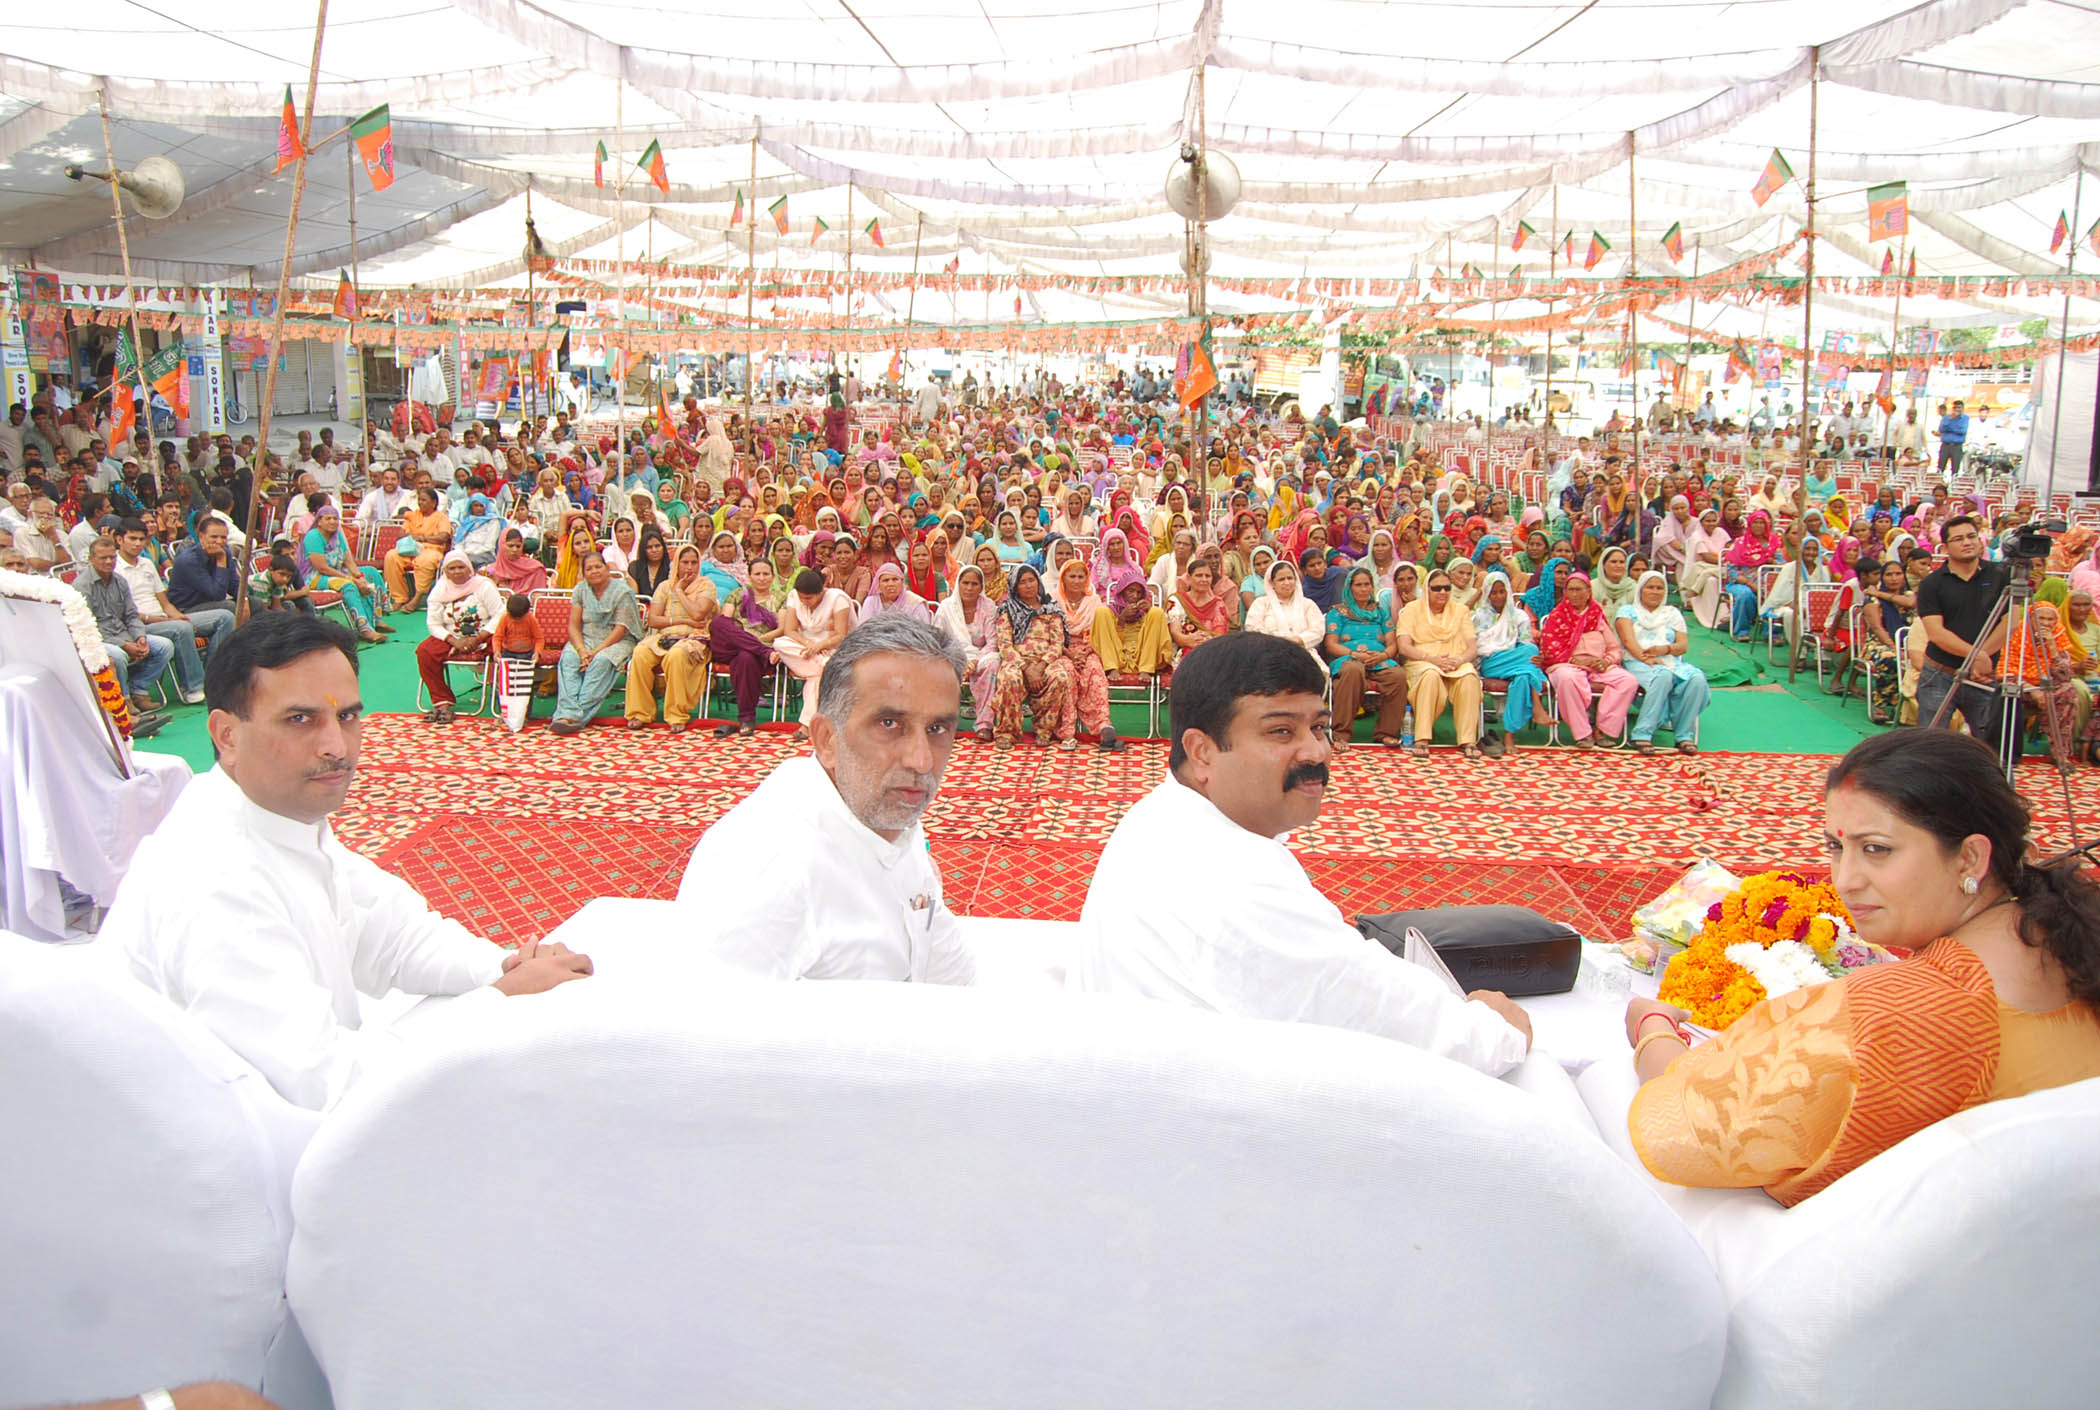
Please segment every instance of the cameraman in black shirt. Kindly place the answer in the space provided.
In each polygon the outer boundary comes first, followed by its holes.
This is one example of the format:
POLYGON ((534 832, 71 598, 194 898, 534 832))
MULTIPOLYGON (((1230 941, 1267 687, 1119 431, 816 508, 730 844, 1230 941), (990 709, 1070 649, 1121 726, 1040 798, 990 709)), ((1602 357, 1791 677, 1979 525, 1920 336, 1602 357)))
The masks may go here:
POLYGON ((1995 683, 1994 662, 2005 641, 2009 622, 2001 618, 1979 650, 1966 680, 1957 675, 2009 581, 2005 565, 1984 562, 1984 534, 1977 518, 1964 514, 1947 519, 1942 535, 1947 564, 1924 577, 1917 590, 1916 611, 1927 640, 1924 663, 1917 684, 1918 723, 1930 726, 1950 692, 1972 735, 1995 748, 2002 700, 1995 683))

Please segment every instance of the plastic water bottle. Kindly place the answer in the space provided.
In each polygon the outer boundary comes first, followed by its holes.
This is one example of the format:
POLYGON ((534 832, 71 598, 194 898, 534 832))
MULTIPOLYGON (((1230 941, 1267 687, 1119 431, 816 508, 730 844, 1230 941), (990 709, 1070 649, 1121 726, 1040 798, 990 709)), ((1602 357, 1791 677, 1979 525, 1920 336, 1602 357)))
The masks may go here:
POLYGON ((1404 708, 1401 740, 1403 747, 1411 749, 1415 743, 1412 710, 1411 706, 1404 708))

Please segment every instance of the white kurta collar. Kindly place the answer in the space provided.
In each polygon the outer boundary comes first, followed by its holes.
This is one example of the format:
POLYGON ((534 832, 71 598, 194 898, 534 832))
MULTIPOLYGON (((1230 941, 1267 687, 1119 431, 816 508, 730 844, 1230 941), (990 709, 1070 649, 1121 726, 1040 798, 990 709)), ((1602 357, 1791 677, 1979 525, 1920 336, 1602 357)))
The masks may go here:
POLYGON ((319 852, 330 835, 327 822, 309 824, 274 813, 253 802, 240 787, 237 781, 216 764, 203 781, 226 791, 235 818, 241 827, 262 839, 294 851, 319 852))
POLYGON ((844 800, 830 774, 813 756, 806 761, 810 767, 804 784, 833 825, 844 830, 848 840, 866 847, 883 870, 890 871, 915 852, 924 850, 920 824, 916 821, 893 842, 887 840, 861 822, 844 800))

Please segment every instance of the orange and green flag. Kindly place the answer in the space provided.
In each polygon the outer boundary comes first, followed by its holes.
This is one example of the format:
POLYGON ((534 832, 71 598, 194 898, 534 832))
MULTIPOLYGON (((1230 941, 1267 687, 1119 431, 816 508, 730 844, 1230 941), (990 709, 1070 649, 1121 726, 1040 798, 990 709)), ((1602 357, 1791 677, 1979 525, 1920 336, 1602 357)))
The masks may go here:
POLYGON ((2085 240, 2096 256, 2100 256, 2100 220, 2096 220, 2086 233, 2085 240))
POLYGON ((809 244, 813 246, 829 228, 828 223, 822 217, 818 217, 813 220, 812 231, 809 244))
POLYGON ((1880 274, 1885 277, 1889 276, 1893 272, 1895 260, 1895 252, 1893 248, 1885 249, 1880 268, 1880 274))
POLYGON ((395 181, 394 157, 389 104, 382 104, 351 123, 349 133, 361 157, 374 191, 384 191, 395 181))
POLYGON ((1913 248, 1909 253, 1905 278, 1915 278, 1917 274, 1917 251, 1913 248))
POLYGON ((1780 151, 1774 148, 1762 173, 1751 192, 1756 203, 1761 207, 1785 185, 1794 179, 1794 172, 1780 151))
POLYGON ((1575 232, 1571 228, 1566 231, 1560 244, 1562 258, 1572 262, 1573 258, 1573 244, 1575 236, 1575 232))
POLYGON ((1601 234, 1593 230, 1590 242, 1584 262, 1584 269, 1592 269, 1610 251, 1611 247, 1601 234))
POLYGON ((883 235, 878 218, 870 220, 864 228, 864 232, 875 247, 883 248, 885 244, 883 235))
POLYGON ((1184 408, 1193 406, 1216 389, 1219 384, 1214 363, 1208 349, 1198 340, 1184 345, 1177 360, 1174 383, 1177 401, 1184 408))
POLYGON ((609 155, 607 147, 601 138, 596 144, 594 155, 594 185, 602 190, 604 183, 604 167, 609 155))
POLYGON ((735 193, 735 197, 729 224, 732 229, 743 222, 745 216, 745 203, 743 190, 739 187, 735 193))
POLYGON ((647 173, 653 184, 665 195, 669 195, 668 177, 659 142, 653 139, 637 160, 636 165, 647 173))
POLYGON ((1683 260, 1684 246, 1680 222, 1675 222, 1665 233, 1661 241, 1663 247, 1675 263, 1683 260))
POLYGON ((789 232, 790 224, 788 208, 788 197, 784 195, 768 207, 768 212, 772 217, 778 233, 784 235, 789 232))
POLYGON ((300 138, 299 123, 290 87, 288 83, 284 89, 277 142, 277 164, 275 170, 279 171, 300 159, 307 152, 300 138))
POLYGON ((2061 249, 2068 237, 2070 228, 2067 216, 2061 210, 2052 233, 2049 253, 2054 255, 2061 249))
POLYGON ((180 385, 184 364, 181 344, 170 344, 147 359, 142 370, 143 379, 166 400, 169 406, 178 408, 180 385))
POLYGON ((134 384, 127 380, 118 383, 111 392, 112 402, 108 441, 110 447, 115 448, 129 443, 136 425, 136 409, 134 399, 134 384))
POLYGON ((1528 223, 1520 221, 1517 226, 1511 246, 1513 251, 1521 251, 1524 247, 1527 240, 1537 232, 1528 223))
POLYGON ((1908 229, 1907 182, 1895 182, 1872 187, 1868 191, 1869 209, 1869 242, 1893 239, 1906 235, 1908 229))
POLYGON ((359 314, 358 303, 355 289, 346 271, 339 269, 339 280, 333 302, 333 312, 336 317, 349 321, 355 321, 359 314))

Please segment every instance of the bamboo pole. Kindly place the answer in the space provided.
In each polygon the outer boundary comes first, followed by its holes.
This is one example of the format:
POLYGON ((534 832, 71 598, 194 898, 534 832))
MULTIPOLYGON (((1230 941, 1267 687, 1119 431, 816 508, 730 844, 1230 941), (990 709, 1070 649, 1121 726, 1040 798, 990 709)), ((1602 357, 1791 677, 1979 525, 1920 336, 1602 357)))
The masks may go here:
POLYGON ((908 292, 907 327, 914 321, 916 291, 920 265, 920 257, 923 238, 924 215, 922 210, 918 215, 912 266, 912 282, 908 292))
POLYGON ((2071 225, 2067 233, 2067 249, 2066 284, 2056 371, 2052 389, 2052 438, 2041 517, 2046 520, 2054 517, 2051 505, 2057 461, 2060 457, 2060 437, 2064 391, 2065 357, 2069 338, 2068 329, 2071 299, 2069 282, 2075 275, 2076 250, 2080 239, 2079 224, 2082 214, 2083 163, 2081 159, 2076 169, 2071 225))
POLYGON ((1495 371, 1494 340, 1493 326, 1498 317, 1498 302, 1494 297, 1495 283, 1499 281, 1500 252, 1500 225, 1498 216, 1493 220, 1492 235, 1493 249, 1491 255, 1491 300, 1490 327, 1487 335, 1488 387, 1488 415, 1490 444, 1492 442, 1494 419, 1495 371))
MULTIPOLYGON (((128 247, 128 233, 123 210, 107 102, 106 85, 98 96, 98 108, 109 171, 108 182, 119 239, 134 363, 133 373, 143 404, 142 413, 150 447, 152 437, 152 404, 151 391, 144 377, 145 354, 138 317, 136 293, 128 247)), ((111 445, 108 451, 120 461, 123 457, 123 448, 111 445)), ((130 395, 119 387, 112 395, 130 395)))
POLYGON ((745 426, 745 450, 747 463, 756 464, 756 438, 753 420, 753 385, 755 381, 755 358, 753 347, 755 324, 754 302, 755 288, 755 230, 757 206, 756 199, 758 136, 755 128, 751 143, 749 196, 745 205, 745 218, 747 226, 746 317, 745 343, 746 371, 744 394, 745 426))
MULTIPOLYGON (((362 320, 362 305, 355 195, 356 189, 356 155, 354 143, 346 143, 346 187, 348 194, 348 215, 351 255, 350 277, 353 298, 351 323, 354 329, 362 320)), ((367 458, 368 485, 372 472, 369 461, 371 451, 368 406, 369 402, 368 389, 365 385, 362 364, 362 344, 352 335, 346 350, 346 359, 358 359, 359 411, 359 449, 367 458)))
POLYGON ((1903 276, 1907 252, 1907 218, 1906 229, 1900 244, 1896 262, 1897 283, 1892 314, 1888 367, 1890 409, 1885 413, 1881 439, 1884 463, 1884 480, 1888 470, 1892 467, 1887 452, 1892 438, 1893 416, 1900 345, 1900 311, 1906 281, 1903 276))
POLYGON ((1696 325, 1696 281, 1698 277, 1702 245, 1695 241, 1692 277, 1695 282, 1689 298, 1684 358, 1679 375, 1681 388, 1689 382, 1689 363, 1693 354, 1694 332, 1696 325))
MULTIPOLYGON (((532 214, 532 176, 528 172, 525 190, 525 219, 526 233, 525 250, 528 287, 527 306, 527 328, 537 327, 536 306, 535 263, 538 244, 532 214)), ((535 412, 538 402, 536 354, 529 336, 525 341, 524 376, 521 381, 521 417, 528 422, 535 412)))
MULTIPOLYGON (((615 378, 616 408, 615 465, 607 472, 616 484, 624 478, 626 458, 624 431, 624 389, 631 358, 626 349, 628 270, 624 258, 624 190, 628 166, 624 151, 624 49, 622 74, 616 79, 616 261, 619 272, 618 297, 615 302, 617 331, 621 345, 618 350, 618 374, 615 378)), ((611 506, 608 502, 605 514, 606 530, 610 533, 612 521, 611 506)))
MULTIPOLYGON (((251 553, 268 547, 258 543, 258 508, 270 446, 269 434, 273 417, 278 355, 282 342, 290 273, 302 200, 312 153, 312 127, 328 0, 318 1, 301 134, 302 153, 297 160, 265 366, 264 381, 258 413, 258 446, 256 463, 251 466, 251 489, 243 528, 250 537, 251 553)), ((242 573, 237 591, 245 602, 248 574, 242 573)))
POLYGON ((1639 379, 1637 327, 1632 285, 1638 274, 1638 234, 1635 161, 1637 144, 1635 134, 1628 132, 1629 207, 1628 260, 1625 278, 1627 291, 1626 334, 1633 414, 1633 448, 1630 480, 1635 498, 1636 534, 1636 552, 1644 552, 1641 538, 1642 506, 1645 502, 1645 484, 1641 468, 1642 408, 1639 398, 1639 379))
MULTIPOLYGON (((1806 258, 1803 297, 1802 375, 1803 397, 1800 444, 1802 457, 1801 472, 1805 479, 1812 466, 1813 426, 1810 404, 1810 392, 1815 363, 1812 335, 1815 247, 1815 199, 1819 113, 1820 46, 1811 47, 1809 150, 1808 175, 1804 193, 1806 200, 1806 258)), ((1799 641, 1803 630, 1801 573, 1798 552, 1795 566, 1789 650, 1789 684, 1796 678, 1799 668, 1799 641)))
POLYGON ((1542 442, 1546 451, 1544 467, 1550 475, 1553 469, 1551 462, 1554 439, 1559 429, 1553 418, 1552 398, 1553 382, 1553 328, 1552 319, 1557 301, 1549 295, 1557 280, 1557 261, 1560 237, 1557 209, 1557 182, 1554 182, 1551 195, 1551 218, 1549 224, 1549 280, 1548 319, 1546 333, 1545 404, 1543 408, 1542 442))

